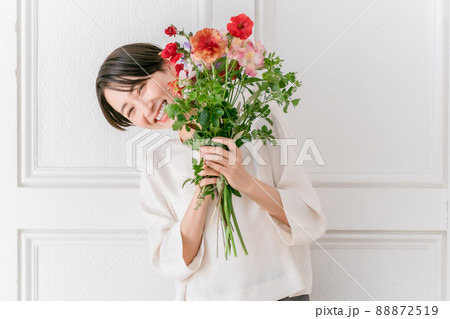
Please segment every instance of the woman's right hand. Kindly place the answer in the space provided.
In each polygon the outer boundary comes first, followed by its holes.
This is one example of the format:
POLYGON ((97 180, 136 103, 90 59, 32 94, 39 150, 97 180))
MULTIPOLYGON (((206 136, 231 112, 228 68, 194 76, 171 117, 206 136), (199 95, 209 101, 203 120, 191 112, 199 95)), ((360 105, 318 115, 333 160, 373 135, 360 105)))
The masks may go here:
POLYGON ((201 176, 209 176, 211 177, 206 177, 201 180, 200 181, 198 185, 196 185, 196 192, 200 192, 202 187, 208 185, 212 185, 216 184, 217 181, 220 176, 220 173, 204 164, 202 167, 204 169, 198 174, 201 176))

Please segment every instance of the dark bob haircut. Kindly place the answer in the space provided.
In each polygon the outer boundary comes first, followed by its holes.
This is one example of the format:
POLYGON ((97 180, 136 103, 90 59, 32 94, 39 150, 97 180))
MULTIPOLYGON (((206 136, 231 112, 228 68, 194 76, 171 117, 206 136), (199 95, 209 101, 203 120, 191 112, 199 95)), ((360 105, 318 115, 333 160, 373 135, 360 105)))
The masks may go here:
POLYGON ((124 116, 115 110, 107 101, 104 94, 106 88, 118 91, 127 92, 131 92, 138 85, 148 79, 150 75, 158 71, 164 71, 164 59, 158 54, 163 50, 159 47, 149 43, 133 43, 118 48, 111 53, 105 60, 101 66, 96 81, 96 92, 98 101, 103 114, 110 125, 119 130, 124 131, 126 127, 134 125, 124 116), (123 77, 137 77, 137 79, 127 79, 123 77))

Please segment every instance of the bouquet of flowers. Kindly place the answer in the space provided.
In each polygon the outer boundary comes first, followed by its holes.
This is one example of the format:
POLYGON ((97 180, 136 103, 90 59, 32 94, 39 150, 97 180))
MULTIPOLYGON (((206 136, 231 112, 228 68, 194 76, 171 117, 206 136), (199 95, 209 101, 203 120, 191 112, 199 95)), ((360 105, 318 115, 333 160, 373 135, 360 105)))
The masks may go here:
MULTIPOLYGON (((198 151, 202 145, 219 146, 227 150, 227 146, 213 141, 212 138, 218 136, 233 139, 238 147, 254 139, 261 139, 265 146, 267 141, 276 146, 272 130, 263 125, 260 129, 251 129, 254 122, 261 118, 273 126, 273 122, 268 117, 270 113, 269 103, 273 102, 284 106, 283 110, 286 114, 289 105, 297 106, 301 99, 292 99, 293 94, 302 83, 297 80, 294 72, 283 74, 281 70, 281 59, 273 53, 267 54, 263 45, 258 41, 253 42, 248 38, 252 34, 253 22, 245 13, 231 18, 226 29, 218 30, 206 27, 195 34, 188 34, 172 25, 165 29, 165 33, 170 36, 182 36, 188 40, 182 44, 176 42, 168 43, 161 53, 162 57, 170 60, 175 67, 177 79, 168 85, 177 97, 172 104, 167 104, 164 109, 170 119, 175 119, 172 130, 181 130, 184 126, 189 133, 191 129, 195 130, 193 137, 183 142, 198 151), (248 90, 250 97, 246 100, 244 94, 248 90), (186 113, 191 115, 188 119, 186 113)), ((203 186, 197 202, 196 210, 207 195, 217 195, 218 200, 213 215, 213 217, 218 208, 224 236, 225 257, 227 258, 233 248, 234 256, 237 256, 233 233, 233 223, 236 230, 245 254, 248 255, 237 221, 232 203, 232 194, 241 197, 239 191, 230 186, 225 177, 221 173, 216 184, 203 186)), ((195 177, 184 180, 183 187, 188 182, 198 184, 204 176, 198 175, 205 163, 202 157, 199 163, 194 157, 192 161, 195 177)))

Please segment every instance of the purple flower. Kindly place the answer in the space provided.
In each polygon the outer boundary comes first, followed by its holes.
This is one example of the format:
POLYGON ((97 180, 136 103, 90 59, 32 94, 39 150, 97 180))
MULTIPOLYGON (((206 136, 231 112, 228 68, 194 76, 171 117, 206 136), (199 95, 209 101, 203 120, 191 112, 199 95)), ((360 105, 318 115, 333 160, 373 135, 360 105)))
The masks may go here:
POLYGON ((191 45, 190 42, 186 41, 183 45, 186 50, 191 49, 191 45))

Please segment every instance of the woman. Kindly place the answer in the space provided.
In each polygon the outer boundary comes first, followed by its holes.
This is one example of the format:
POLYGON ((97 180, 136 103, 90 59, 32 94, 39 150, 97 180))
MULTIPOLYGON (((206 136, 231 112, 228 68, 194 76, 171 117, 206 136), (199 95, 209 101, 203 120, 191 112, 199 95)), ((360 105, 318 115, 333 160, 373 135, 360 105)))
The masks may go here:
MULTIPOLYGON (((312 274, 309 244, 323 235, 326 229, 326 220, 322 212, 319 199, 307 175, 300 166, 295 165, 295 155, 290 149, 287 165, 280 162, 284 159, 272 144, 251 148, 237 147, 233 140, 221 137, 218 141, 228 146, 229 152, 219 147, 206 147, 201 149, 201 155, 208 161, 200 175, 205 176, 198 185, 182 188, 182 182, 188 177, 193 177, 191 147, 181 143, 193 134, 184 128, 165 144, 171 151, 171 160, 153 175, 141 172, 141 205, 148 228, 152 266, 158 273, 176 280, 176 300, 309 300, 312 284, 312 274), (198 209, 194 210, 201 186, 215 184, 220 172, 226 177, 231 186, 241 192, 242 197, 233 196, 233 204, 244 241, 249 254, 245 255, 238 242, 236 246, 238 257, 231 256, 225 261, 223 244, 219 245, 217 212, 213 224, 211 219, 217 199, 207 196, 198 209), (251 160, 248 165, 243 162, 248 156, 251 160)), ((107 57, 100 69, 96 83, 97 97, 106 120, 114 127, 120 130, 132 125, 153 130, 170 129, 174 121, 162 113, 164 105, 173 101, 174 97, 166 84, 176 79, 174 67, 159 55, 161 48, 148 43, 135 43, 118 48, 107 57)), ((286 124, 282 122, 278 108, 272 107, 273 134, 277 139, 292 136, 286 124)), ((167 151, 158 149, 153 152, 153 161, 160 164, 167 151)), ((254 123, 254 128, 262 126, 264 120, 254 123)))

